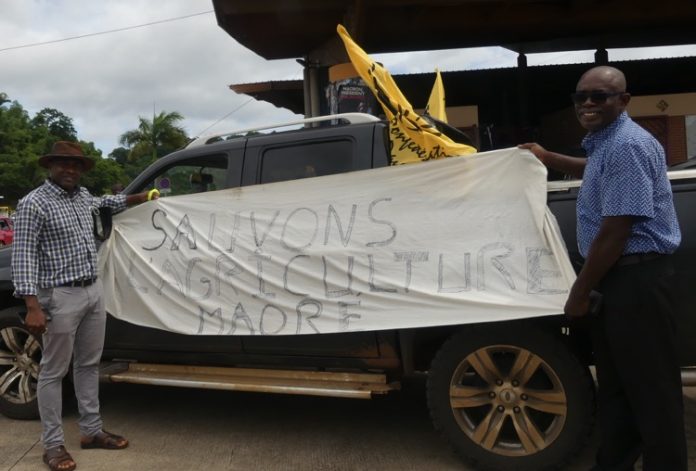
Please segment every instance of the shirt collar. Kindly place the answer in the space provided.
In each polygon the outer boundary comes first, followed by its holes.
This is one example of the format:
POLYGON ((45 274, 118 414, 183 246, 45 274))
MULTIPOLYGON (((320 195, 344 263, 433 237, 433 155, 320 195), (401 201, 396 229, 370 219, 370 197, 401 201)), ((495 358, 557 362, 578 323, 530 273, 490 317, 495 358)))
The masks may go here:
POLYGON ((627 112, 623 111, 614 121, 607 126, 597 131, 589 132, 584 138, 582 142, 582 146, 585 150, 589 151, 599 143, 604 141, 617 131, 616 130, 629 120, 627 112))
POLYGON ((72 192, 68 192, 51 180, 50 179, 46 179, 44 184, 48 192, 52 195, 58 197, 67 197, 72 198, 80 192, 80 187, 78 186, 75 187, 72 192))

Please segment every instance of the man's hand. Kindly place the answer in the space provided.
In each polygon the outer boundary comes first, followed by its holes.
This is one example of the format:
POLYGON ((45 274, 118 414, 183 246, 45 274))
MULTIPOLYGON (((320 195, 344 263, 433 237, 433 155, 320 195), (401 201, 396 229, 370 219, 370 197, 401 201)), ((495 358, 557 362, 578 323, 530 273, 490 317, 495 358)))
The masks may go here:
POLYGON ((155 199, 159 199, 160 195, 160 193, 158 189, 154 188, 147 192, 147 198, 146 196, 147 201, 153 200, 155 199))
POLYGON ((590 306, 590 294, 580 290, 574 285, 570 292, 570 293, 564 308, 565 315, 570 319, 575 319, 583 317, 588 314, 590 306))
POLYGON ((559 171, 577 178, 582 178, 586 162, 586 158, 581 158, 573 157, 549 151, 537 143, 525 143, 518 145, 518 148, 528 150, 532 152, 542 164, 549 168, 559 171))
POLYGON ((138 204, 143 203, 150 200, 159 199, 159 191, 155 190, 150 190, 146 191, 140 193, 128 195, 126 198, 126 203, 129 207, 134 204, 138 204))
POLYGON ((536 143, 526 143, 518 145, 518 148, 523 149, 529 150, 545 165, 547 165, 546 157, 548 154, 545 148, 536 143))
POLYGON ((27 308, 27 314, 25 320, 25 325, 29 331, 31 333, 36 336, 40 336, 46 332, 47 326, 47 322, 46 315, 41 307, 42 306, 33 306, 33 305, 27 308))
POLYGON ((571 289, 564 310, 567 316, 572 319, 588 314, 591 306, 592 291, 598 287, 602 279, 609 271, 620 257, 628 241, 635 218, 631 216, 604 216, 602 220, 599 230, 589 249, 586 260, 571 289))
POLYGON ((565 315, 570 319, 577 319, 583 317, 587 315, 589 311, 589 297, 585 297, 584 299, 573 299, 569 298, 566 303, 564 309, 565 315))

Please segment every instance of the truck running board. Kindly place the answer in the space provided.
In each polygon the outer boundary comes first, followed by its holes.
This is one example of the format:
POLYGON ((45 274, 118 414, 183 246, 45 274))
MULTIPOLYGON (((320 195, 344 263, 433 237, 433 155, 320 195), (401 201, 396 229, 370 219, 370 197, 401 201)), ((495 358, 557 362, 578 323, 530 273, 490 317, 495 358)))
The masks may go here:
POLYGON ((400 388, 399 382, 387 383, 385 374, 310 371, 302 370, 283 370, 213 367, 132 363, 113 363, 102 366, 101 377, 102 381, 181 387, 241 391, 369 399, 375 394, 384 394, 400 388))

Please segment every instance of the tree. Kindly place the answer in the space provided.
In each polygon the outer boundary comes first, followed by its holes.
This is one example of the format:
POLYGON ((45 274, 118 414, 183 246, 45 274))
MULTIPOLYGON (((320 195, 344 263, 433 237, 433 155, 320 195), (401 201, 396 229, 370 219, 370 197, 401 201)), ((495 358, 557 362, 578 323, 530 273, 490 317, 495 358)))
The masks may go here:
POLYGON ((90 171, 83 174, 80 181, 80 185, 85 187, 94 195, 101 195, 110 193, 112 186, 116 183, 125 183, 127 179, 123 169, 118 163, 113 160, 103 158, 101 150, 97 149, 93 142, 89 142, 80 140, 79 143, 81 147, 83 154, 93 159, 95 163, 94 167, 90 171))
POLYGON ((44 151, 44 144, 43 140, 49 136, 48 132, 45 128, 38 130, 32 127, 28 114, 18 102, 9 100, 5 93, 0 93, 0 188, 4 197, 3 203, 12 206, 30 189, 36 186, 43 178, 37 163, 37 159, 44 151))
POLYGON ((189 141, 184 129, 176 125, 184 118, 180 113, 162 111, 151 120, 139 116, 139 124, 138 128, 124 133, 120 138, 120 143, 128 147, 130 151, 128 160, 135 161, 147 156, 150 162, 184 146, 189 141))
POLYGON ((118 147, 113 149, 111 153, 108 155, 109 159, 113 160, 121 166, 125 166, 128 161, 129 150, 123 147, 118 147))
POLYGON ((103 158, 101 150, 95 148, 94 143, 79 140, 72 119, 57 109, 45 108, 32 117, 19 103, 10 99, 6 93, 0 92, 0 188, 4 204, 15 206, 20 198, 42 183, 46 176, 46 171, 38 165, 39 157, 49 152, 53 144, 59 140, 79 141, 85 155, 95 159, 95 167, 83 175, 80 183, 96 195, 107 193, 116 182, 125 185, 136 176, 157 157, 164 155, 185 145, 188 139, 183 129, 175 124, 184 118, 178 113, 159 113, 152 122, 141 118, 139 128, 124 134, 121 138, 123 142, 128 143, 129 148, 121 147, 114 149, 108 158, 103 158))
POLYGON ((117 147, 108 155, 109 159, 115 162, 118 166, 124 170, 125 176, 125 180, 119 182, 125 184, 129 182, 142 172, 151 162, 151 156, 147 155, 131 160, 129 159, 130 151, 123 147, 117 147))
POLYGON ((102 152, 91 142, 79 141, 73 125, 72 119, 56 109, 44 108, 32 118, 18 102, 10 100, 7 94, 0 92, 0 188, 4 203, 14 207, 20 198, 42 183, 48 173, 38 165, 39 157, 49 152, 53 144, 59 140, 78 141, 82 148, 84 154, 96 160, 94 168, 83 175, 80 183, 96 195, 107 193, 114 183, 126 183, 128 179, 122 165, 115 161, 102 158, 102 152))
POLYGON ((50 108, 44 108, 36 114, 34 118, 31 121, 32 126, 37 127, 44 127, 48 129, 49 133, 57 138, 57 140, 73 141, 77 140, 77 133, 73 125, 72 119, 56 109, 50 108))

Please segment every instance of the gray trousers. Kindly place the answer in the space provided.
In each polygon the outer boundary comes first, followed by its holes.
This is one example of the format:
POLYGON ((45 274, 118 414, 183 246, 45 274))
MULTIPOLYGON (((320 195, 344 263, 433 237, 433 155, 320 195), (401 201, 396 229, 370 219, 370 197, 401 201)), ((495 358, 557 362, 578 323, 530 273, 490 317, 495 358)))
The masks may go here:
POLYGON ((43 337, 43 352, 38 380, 37 394, 42 427, 42 440, 45 450, 65 444, 62 423, 62 381, 69 370, 71 357, 73 360, 74 387, 78 403, 80 433, 84 436, 93 436, 102 430, 102 422, 99 410, 99 365, 104 343, 106 316, 104 306, 101 280, 87 287, 62 287, 39 289, 38 300, 50 318, 47 324, 47 330, 43 337))

